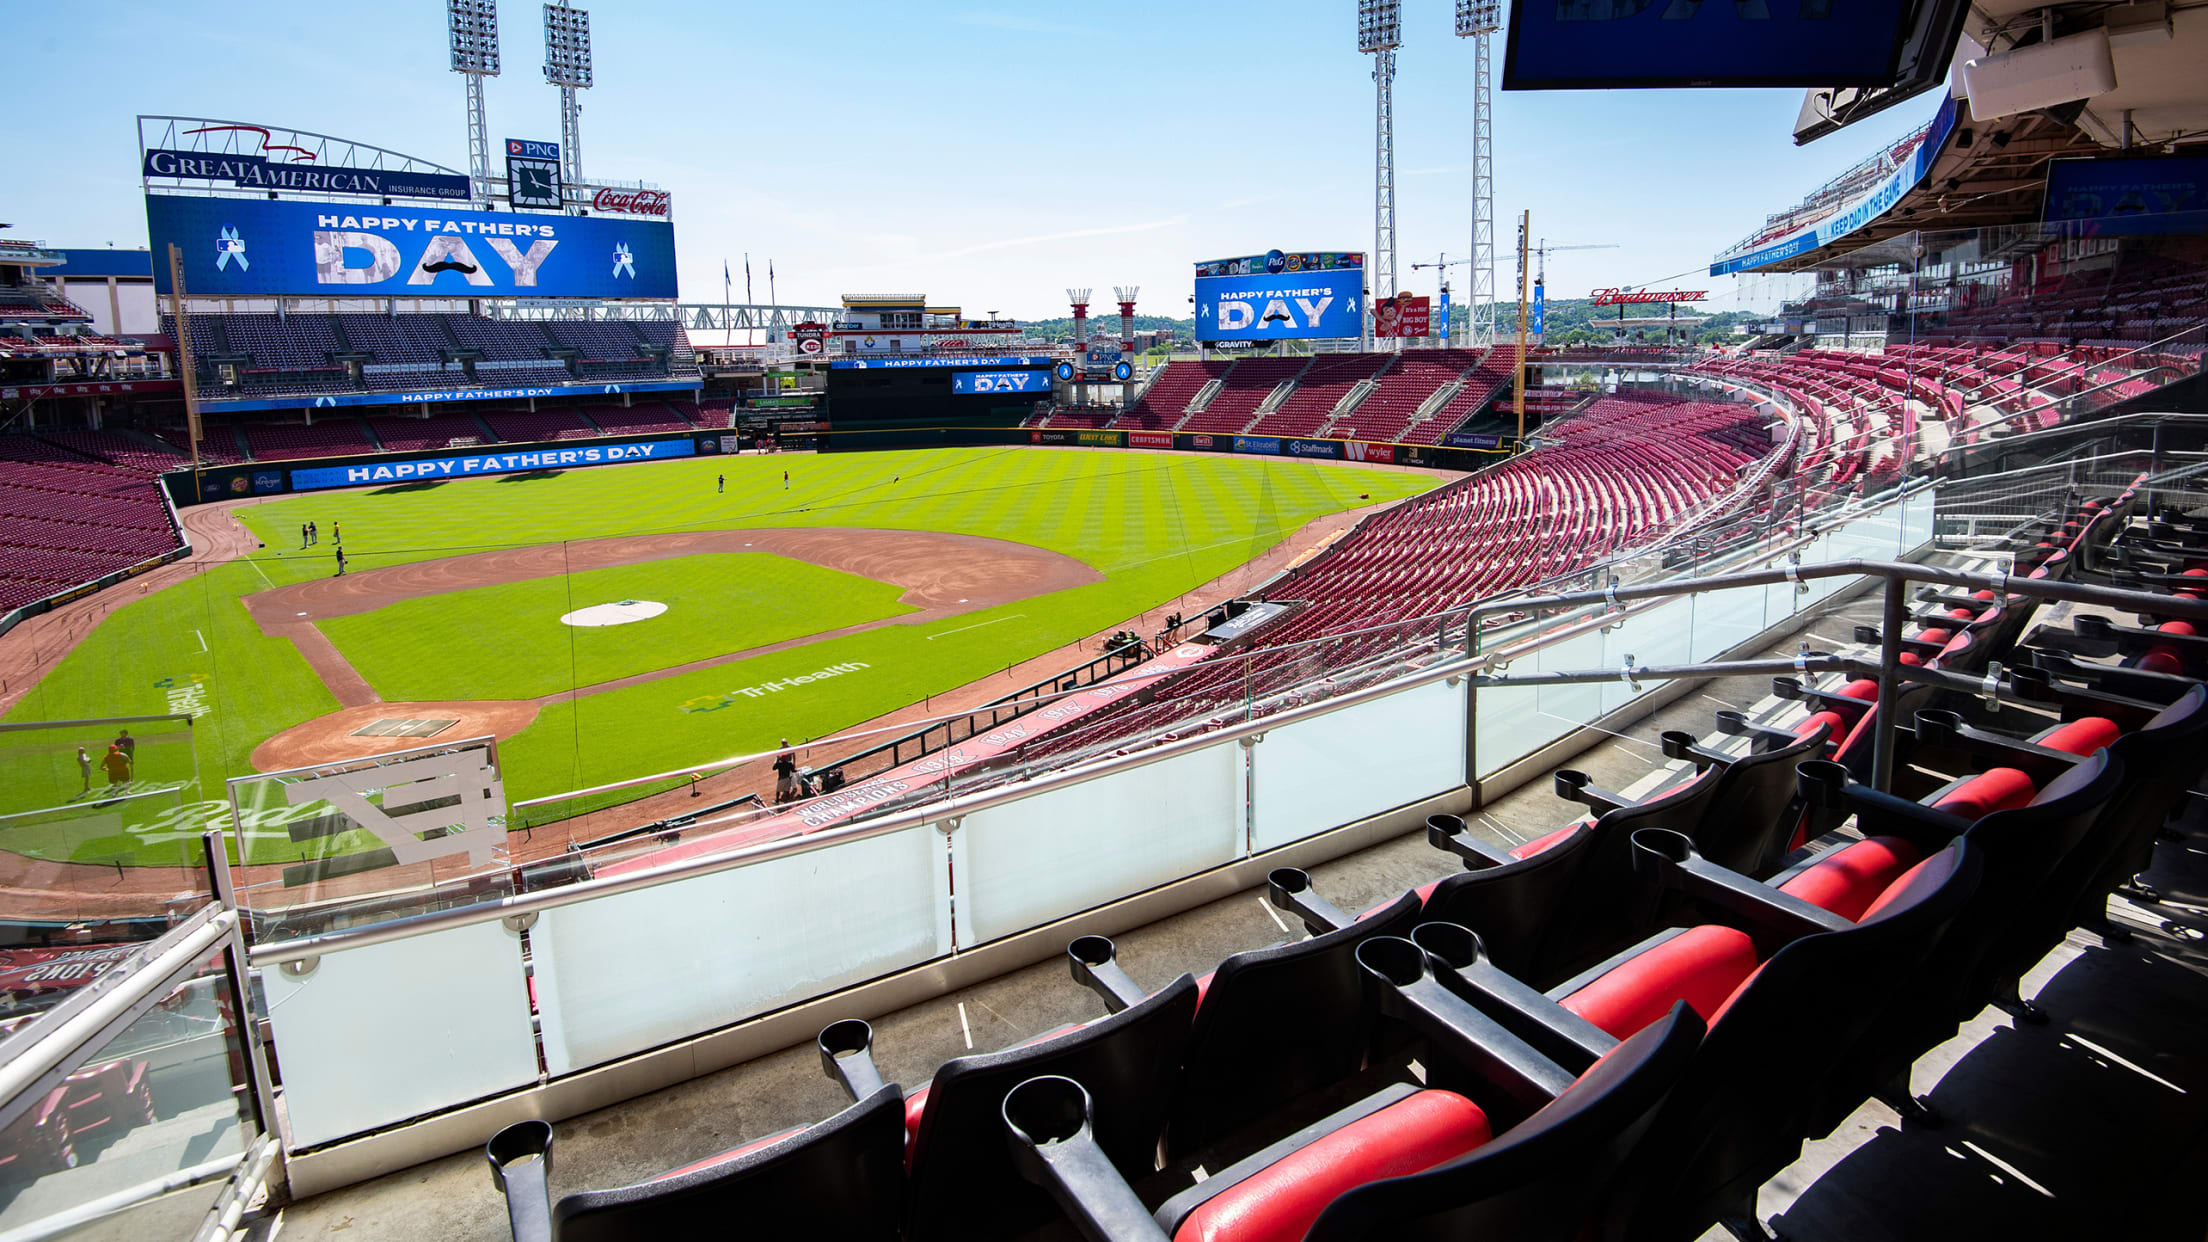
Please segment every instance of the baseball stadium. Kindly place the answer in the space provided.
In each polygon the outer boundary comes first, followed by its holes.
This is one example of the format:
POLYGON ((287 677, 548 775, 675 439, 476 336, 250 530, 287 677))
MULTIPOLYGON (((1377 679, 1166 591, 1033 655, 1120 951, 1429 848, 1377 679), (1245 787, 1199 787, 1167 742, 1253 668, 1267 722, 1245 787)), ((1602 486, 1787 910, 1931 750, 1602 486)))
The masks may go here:
MULTIPOLYGON (((695 255, 743 251, 730 221, 784 209, 712 164, 583 136, 583 101, 682 132, 698 117, 658 14, 600 11, 601 85, 588 10, 543 3, 541 106, 557 98, 559 141, 491 137, 526 30, 485 0, 421 1, 403 93, 457 87, 434 123, 300 49, 376 141, 100 99, 72 143, 97 212, 25 189, 0 248, 0 1238, 655 1240, 758 1230, 864 1240, 1907 1239, 1934 1235, 2201 1237, 2208 1088, 2208 636, 2208 11, 2184 4, 1729 6, 1339 0, 1267 19, 1305 49, 1259 55, 1324 72, 1372 151, 1293 143, 1299 175, 1372 188, 1372 214, 1273 209, 1265 170, 1172 127, 1027 152, 1029 174, 1208 160, 1169 220, 1091 227, 1071 206, 968 221, 943 253, 805 223, 806 257, 710 286, 695 255), (1596 211, 1532 188, 1642 139, 1707 165, 1596 211), (1747 151, 1819 174, 1765 203, 1747 151), (1396 168, 1397 127, 1464 164, 1396 168), (1165 271, 1102 292, 1089 273, 1157 261, 1165 271), (90 240, 117 202, 144 245, 90 240), (1412 255, 1440 202, 1455 251, 1412 255), (1040 242, 1079 266, 996 261, 1040 242)), ((914 13, 782 47, 807 99, 858 99, 941 31, 914 13)), ((1080 59, 1102 29, 979 10, 944 19, 967 47, 1080 59)), ((791 131, 743 151, 779 187, 834 198, 838 147, 791 131)), ((156 83, 168 107, 319 116, 281 86, 156 83)), ((1160 43, 1136 79, 1176 92, 1205 70, 1160 43)), ((1000 183, 930 165, 946 202, 1000 183)), ((749 19, 693 13, 700 49, 749 19)), ((1014 98, 1025 62, 974 71, 1014 98)), ((1193 47, 1237 23, 1184 13, 1193 47)), ((878 152, 885 196, 913 152, 878 152)))

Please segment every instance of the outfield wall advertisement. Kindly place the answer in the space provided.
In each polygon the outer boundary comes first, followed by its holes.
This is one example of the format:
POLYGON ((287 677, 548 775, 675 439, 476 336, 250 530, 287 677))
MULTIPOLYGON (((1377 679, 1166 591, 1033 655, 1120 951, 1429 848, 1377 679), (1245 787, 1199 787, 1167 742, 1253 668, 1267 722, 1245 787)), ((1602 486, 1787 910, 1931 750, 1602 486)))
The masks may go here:
POLYGON ((567 468, 694 456, 694 439, 687 437, 634 443, 433 458, 387 463, 374 462, 291 471, 291 490, 298 491, 388 483, 404 483, 525 471, 567 468))
MULTIPOLYGON (((502 296, 671 299, 678 296, 672 224, 659 221, 607 216, 525 215, 432 207, 362 205, 148 194, 146 204, 153 254, 163 256, 171 243, 182 251, 186 289, 200 297, 316 296, 481 298, 502 296)), ((157 293, 170 293, 167 262, 153 264, 157 293)))

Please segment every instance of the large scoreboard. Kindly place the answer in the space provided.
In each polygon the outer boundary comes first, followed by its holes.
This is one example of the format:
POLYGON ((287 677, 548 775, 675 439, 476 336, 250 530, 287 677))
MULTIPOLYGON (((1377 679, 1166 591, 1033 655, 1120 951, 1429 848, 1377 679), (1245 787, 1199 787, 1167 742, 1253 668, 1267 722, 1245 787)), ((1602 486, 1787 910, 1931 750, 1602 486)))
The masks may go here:
POLYGON ((180 247, 188 293, 197 297, 551 297, 672 299, 678 295, 671 223, 622 217, 479 211, 441 207, 150 195, 146 199, 157 292, 170 292, 167 245, 180 247))
POLYGON ((1353 338, 1363 335, 1365 307, 1364 256, 1359 252, 1274 252, 1195 265, 1196 338, 1200 343, 1227 340, 1269 341, 1286 339, 1353 338))

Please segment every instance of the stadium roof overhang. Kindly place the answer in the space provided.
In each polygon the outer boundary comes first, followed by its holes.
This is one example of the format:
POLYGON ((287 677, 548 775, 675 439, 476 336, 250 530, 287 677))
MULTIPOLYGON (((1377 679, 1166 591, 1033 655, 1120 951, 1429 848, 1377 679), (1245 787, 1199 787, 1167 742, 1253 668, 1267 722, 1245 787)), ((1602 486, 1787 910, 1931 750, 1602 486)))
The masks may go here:
POLYGON ((1962 230, 2036 221, 2040 217, 2048 162, 2055 158, 2093 155, 2101 148, 2076 129, 2042 113, 2028 113, 1976 125, 1962 118, 1920 183, 1904 193, 1889 210, 1827 245, 1753 270, 1769 273, 1816 270, 1836 257, 1916 232, 1962 230))

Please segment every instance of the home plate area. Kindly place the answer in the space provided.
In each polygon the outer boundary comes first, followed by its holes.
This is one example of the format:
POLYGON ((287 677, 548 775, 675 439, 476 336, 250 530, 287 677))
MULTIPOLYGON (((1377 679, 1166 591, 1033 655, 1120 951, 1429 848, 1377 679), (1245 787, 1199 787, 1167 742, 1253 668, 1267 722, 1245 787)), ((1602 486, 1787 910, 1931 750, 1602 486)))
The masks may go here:
POLYGON ((412 738, 427 738, 435 736, 458 723, 457 719, 400 719, 379 719, 353 731, 352 736, 412 738))
POLYGON ((667 611, 667 604, 653 601, 624 600, 613 603, 595 605, 564 614, 560 619, 563 624, 579 627, 604 627, 626 624, 658 616, 667 611))

